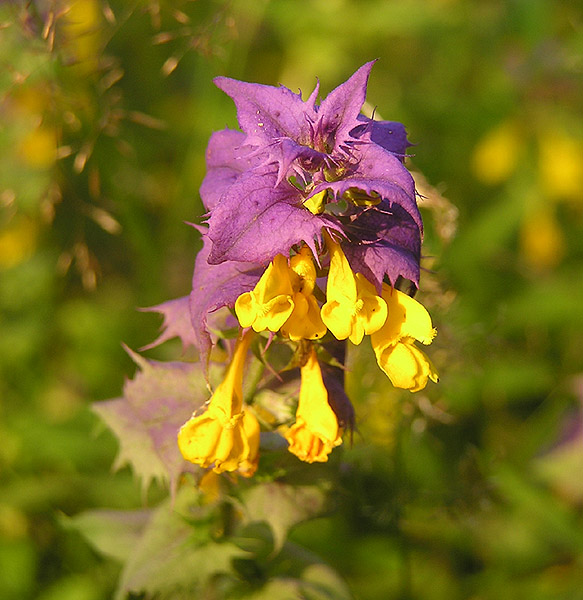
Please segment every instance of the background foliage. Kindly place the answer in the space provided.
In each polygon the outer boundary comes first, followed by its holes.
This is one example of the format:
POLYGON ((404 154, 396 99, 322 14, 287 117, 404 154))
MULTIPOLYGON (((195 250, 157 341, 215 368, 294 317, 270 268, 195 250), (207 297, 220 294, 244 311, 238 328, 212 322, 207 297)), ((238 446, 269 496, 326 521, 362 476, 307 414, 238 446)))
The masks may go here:
MULTIPOLYGON (((0 596, 7 599, 92 600, 112 597, 120 576, 120 563, 138 546, 122 573, 121 590, 158 589, 163 597, 178 598, 186 571, 205 581, 207 597, 421 599, 583 598, 583 112, 583 6, 571 0, 326 0, 188 1, 22 0, 0 4, 0 596), (430 351, 443 379, 417 396, 395 390, 369 370, 366 349, 352 353, 348 387, 359 418, 353 446, 337 451, 333 464, 287 475, 292 488, 246 487, 230 511, 256 511, 235 539, 215 530, 217 505, 199 497, 200 510, 185 532, 181 509, 195 491, 183 488, 170 512, 163 484, 144 491, 128 467, 110 472, 119 445, 90 407, 93 402, 117 396, 136 367, 119 342, 136 349, 155 339, 160 318, 134 310, 187 294, 199 236, 183 223, 196 220, 203 211, 197 192, 204 173, 204 150, 211 131, 236 124, 233 103, 211 84, 217 74, 310 92, 318 76, 325 94, 366 61, 377 57, 367 97, 382 118, 405 122, 415 147, 411 165, 418 171, 426 228, 421 295, 440 332, 430 351), (189 536, 193 530, 210 543, 172 554, 160 533, 189 536), (264 519, 270 523, 275 546, 256 546, 270 537, 256 531, 264 519), (296 493, 315 513, 294 514, 296 493), (119 509, 135 509, 131 523, 118 524, 119 509), (323 502, 323 489, 333 490, 333 501, 323 502)), ((170 342, 145 356, 170 360, 180 356, 180 347, 170 342)))

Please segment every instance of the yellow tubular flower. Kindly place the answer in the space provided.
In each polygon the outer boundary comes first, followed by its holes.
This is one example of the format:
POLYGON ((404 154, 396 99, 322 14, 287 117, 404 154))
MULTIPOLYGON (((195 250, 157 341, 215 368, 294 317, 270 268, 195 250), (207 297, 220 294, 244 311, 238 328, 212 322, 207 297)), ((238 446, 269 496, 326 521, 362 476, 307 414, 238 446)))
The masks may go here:
POLYGON ((283 255, 278 254, 266 270, 253 290, 245 293, 238 297, 235 306, 235 311, 240 324, 243 328, 252 327, 257 333, 267 329, 273 332, 277 332, 291 315, 294 307, 292 287, 287 260, 283 255))
POLYGON ((409 296, 383 283, 382 295, 388 306, 388 316, 383 327, 371 335, 371 341, 379 366, 389 378, 395 387, 407 389, 413 392, 423 389, 427 383, 427 379, 438 382, 438 374, 428 357, 418 348, 414 344, 415 340, 419 341, 426 345, 431 343, 436 333, 429 314, 421 304, 409 296))
POLYGON ((206 468, 213 466, 213 470, 218 473, 239 470, 244 476, 251 476, 257 467, 259 444, 259 425, 255 416, 247 411, 243 411, 242 388, 242 374, 246 356, 253 333, 249 331, 236 345, 233 357, 223 381, 217 388, 211 399, 207 410, 203 414, 193 417, 183 425, 178 434, 178 446, 185 459, 206 468))
POLYGON ((289 451, 305 462, 326 462, 332 449, 342 443, 342 432, 338 424, 337 418, 328 401, 328 392, 323 381, 320 367, 314 349, 312 348, 307 362, 301 369, 301 386, 295 424, 285 433, 285 437, 289 443, 289 451))
POLYGON ((320 309, 314 296, 313 292, 316 282, 316 271, 309 248, 304 246, 299 253, 291 258, 290 263, 292 286, 294 291, 293 298, 294 309, 292 313, 281 329, 282 334, 294 341, 302 339, 318 339, 324 336, 327 330, 320 316, 320 309))
POLYGON ((339 340, 349 338, 352 343, 359 345, 365 334, 370 335, 382 327, 387 317, 387 307, 385 301, 377 295, 374 286, 360 273, 354 274, 339 244, 335 243, 330 237, 325 235, 326 243, 331 256, 326 295, 328 300, 321 309, 322 320, 334 336, 339 340))

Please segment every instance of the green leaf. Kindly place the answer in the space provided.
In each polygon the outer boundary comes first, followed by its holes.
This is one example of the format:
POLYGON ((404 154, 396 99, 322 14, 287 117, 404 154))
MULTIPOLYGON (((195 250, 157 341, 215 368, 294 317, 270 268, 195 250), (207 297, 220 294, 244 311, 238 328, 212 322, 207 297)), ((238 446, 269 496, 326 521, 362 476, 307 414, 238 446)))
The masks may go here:
POLYGON ((119 440, 120 450, 114 465, 116 469, 129 464, 141 479, 145 491, 153 480, 169 482, 173 493, 179 476, 184 471, 192 471, 196 468, 182 458, 177 445, 177 433, 181 425, 189 419, 194 410, 200 407, 207 398, 205 379, 198 363, 173 362, 160 362, 147 360, 128 349, 128 353, 140 368, 135 377, 125 383, 124 397, 94 404, 93 409, 113 431, 119 440))
POLYGON ((101 510, 87 511, 71 517, 61 517, 61 521, 66 527, 79 531, 92 545, 100 553, 121 562, 128 560, 142 533, 152 513, 151 509, 129 511, 101 510))
POLYGON ((159 506, 153 513, 135 546, 123 570, 115 599, 124 600, 129 593, 139 594, 144 593, 146 598, 202 597, 201 592, 215 575, 233 573, 232 559, 247 557, 247 553, 230 542, 217 542, 211 539, 207 523, 212 506, 198 507, 200 496, 196 489, 185 486, 179 491, 173 507, 169 501, 159 506))
POLYGON ((276 482, 271 482, 254 486, 242 493, 242 501, 245 511, 245 520, 249 523, 265 521, 272 530, 274 547, 273 553, 277 553, 282 547, 289 531, 294 525, 314 517, 321 513, 325 504, 325 493, 321 488, 314 486, 294 486, 276 482))

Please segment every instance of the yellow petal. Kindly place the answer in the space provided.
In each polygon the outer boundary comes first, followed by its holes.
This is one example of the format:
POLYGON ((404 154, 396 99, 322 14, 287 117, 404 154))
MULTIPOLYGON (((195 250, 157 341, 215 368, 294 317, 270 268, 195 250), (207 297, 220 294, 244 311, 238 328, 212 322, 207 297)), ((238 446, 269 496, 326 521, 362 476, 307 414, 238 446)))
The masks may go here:
POLYGON ((479 142, 475 148, 472 158, 472 169, 476 177, 484 183, 495 185, 508 179, 516 168, 523 144, 523 136, 515 123, 507 121, 488 132, 479 142))
POLYGON ((253 329, 257 332, 268 330, 272 332, 276 332, 280 330, 282 326, 287 320, 293 311, 294 306, 291 294, 289 295, 280 295, 259 307, 257 311, 252 325, 253 329))
POLYGON ((298 420, 288 431, 285 436, 289 443, 289 450, 301 460, 308 463, 319 462, 327 462, 329 455, 333 448, 342 442, 334 443, 315 435, 307 425, 302 420, 298 420))
POLYGON ((374 287, 361 273, 354 275, 340 246, 326 237, 327 243, 331 256, 327 287, 327 301, 322 308, 321 315, 323 322, 337 339, 341 340, 349 338, 352 343, 359 344, 362 340, 365 334, 370 334, 378 330, 384 324, 387 314, 387 309, 385 301, 377 295, 374 287))
POLYGON ((290 260, 290 268, 295 276, 297 282, 293 282, 294 291, 299 291, 308 297, 313 291, 316 283, 317 273, 313 261, 311 251, 304 245, 298 254, 294 255, 290 260))
POLYGON ((246 458, 239 464, 238 470, 244 477, 251 477, 257 471, 259 455, 260 433, 260 426, 256 417, 249 410, 245 410, 243 418, 243 427, 248 445, 248 453, 246 458))
POLYGON ((181 428, 178 435, 178 444, 180 451, 185 459, 203 467, 209 467, 214 461, 214 453, 222 432, 222 428, 219 422, 204 414, 197 417, 193 417, 186 423, 181 428))
POLYGON ((247 292, 240 295, 235 302, 235 309, 236 315, 241 327, 246 328, 250 327, 253 323, 256 317, 256 304, 252 292, 247 292))
POLYGON ((278 331, 293 311, 293 302, 292 298, 293 292, 287 260, 283 255, 279 254, 272 261, 258 282, 253 291, 242 294, 235 303, 235 312, 242 327, 252 326, 255 331, 259 332, 267 329, 273 332, 278 331))
POLYGON ((424 352, 413 345, 413 339, 406 342, 401 342, 386 348, 381 352, 377 354, 377 360, 380 367, 389 378, 395 387, 407 389, 413 392, 419 391, 425 387, 428 379, 438 382, 438 374, 431 362, 424 352))
POLYGON ((321 318, 320 309, 313 295, 306 296, 299 292, 294 294, 293 300, 294 304, 294 309, 291 315, 281 329, 281 333, 294 341, 302 339, 319 339, 325 335, 327 329, 321 318))
POLYGON ((304 202, 304 207, 314 214, 317 215, 321 214, 325 209, 326 202, 327 196, 327 190, 322 191, 309 198, 304 202))
POLYGON ((572 135, 555 127, 550 130, 545 130, 541 133, 540 142, 539 174, 540 184, 539 189, 542 188, 544 194, 552 199, 558 200, 571 199, 581 202, 583 183, 583 142, 580 138, 572 135))
POLYGON ((328 392, 324 384, 315 352, 313 347, 306 363, 301 369, 301 383, 300 394, 296 416, 296 423, 284 434, 290 445, 289 450, 304 462, 326 462, 329 454, 334 447, 342 443, 341 431, 336 416, 328 402, 328 392))
POLYGON ((335 243, 327 234, 325 238, 330 255, 330 263, 327 284, 326 296, 328 301, 335 301, 342 303, 354 304, 357 300, 357 290, 355 277, 345 256, 339 244, 335 243))
POLYGON ((552 269, 563 259, 566 249, 565 237, 555 214, 554 207, 547 206, 539 210, 534 210, 524 218, 521 224, 520 238, 521 254, 526 261, 533 267, 541 271, 552 269))
POLYGON ((330 255, 330 262, 326 294, 327 301, 321 309, 321 318, 325 325, 338 340, 344 340, 353 334, 354 314, 358 309, 357 305, 358 301, 356 279, 340 246, 332 240, 326 233, 325 238, 330 255))
POLYGON ((388 310, 388 316, 382 328, 370 336, 375 352, 381 351, 386 347, 394 344, 405 337, 411 337, 425 344, 430 344, 436 333, 433 328, 431 318, 424 306, 406 294, 383 283, 382 297, 386 302, 388 310))
POLYGON ((351 335, 353 327, 353 318, 352 311, 346 304, 342 304, 335 300, 329 300, 321 307, 321 317, 323 322, 335 337, 339 340, 347 339, 351 335))
POLYGON ((359 318, 362 322, 366 334, 370 335, 382 327, 386 320, 388 312, 385 300, 377 295, 375 287, 360 273, 356 273, 356 277, 358 297, 363 300, 363 307, 359 314, 359 318))

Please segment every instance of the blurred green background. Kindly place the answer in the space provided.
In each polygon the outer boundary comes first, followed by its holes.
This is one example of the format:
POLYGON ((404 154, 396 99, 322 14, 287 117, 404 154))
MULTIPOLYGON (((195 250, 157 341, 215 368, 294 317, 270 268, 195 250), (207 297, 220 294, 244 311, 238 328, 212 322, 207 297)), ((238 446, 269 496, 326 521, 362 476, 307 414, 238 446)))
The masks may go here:
MULTIPOLYGON (((0 598, 8 600, 97 600, 111 597, 120 566, 99 556, 80 535, 66 526, 66 517, 94 507, 133 508, 145 502, 129 469, 111 474, 117 443, 89 408, 92 402, 117 396, 135 368, 120 343, 138 349, 157 336, 159 317, 135 311, 188 293, 199 235, 184 223, 198 220, 203 210, 197 191, 205 172, 204 151, 211 131, 236 124, 234 104, 211 83, 216 74, 310 92, 319 77, 323 96, 369 59, 378 58, 370 80, 367 99, 381 118, 405 122, 409 132, 426 225, 420 300, 429 307, 440 334, 428 351, 442 375, 441 382, 416 395, 394 391, 370 369, 366 348, 352 354, 348 387, 359 419, 353 447, 343 449, 337 505, 329 515, 298 526, 292 536, 341 571, 356 599, 583 599, 583 6, 579 0, 245 0, 221 1, 24 0, 0 4, 0 598)), ((170 342, 147 355, 167 360, 179 356, 179 346, 170 342)))

